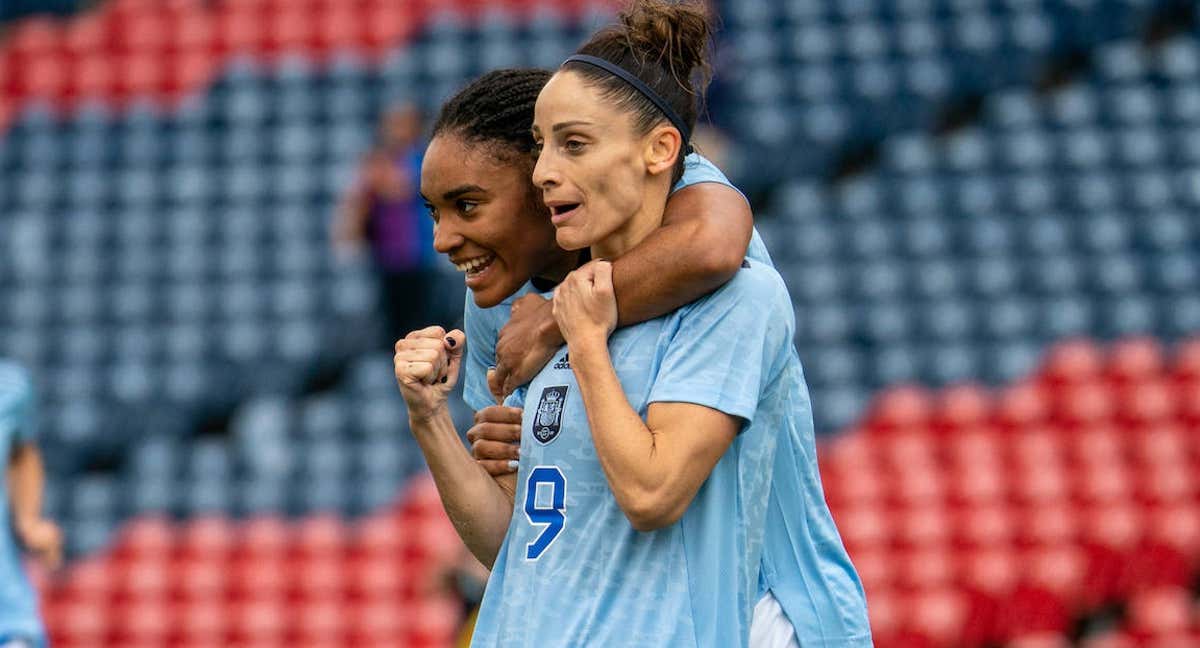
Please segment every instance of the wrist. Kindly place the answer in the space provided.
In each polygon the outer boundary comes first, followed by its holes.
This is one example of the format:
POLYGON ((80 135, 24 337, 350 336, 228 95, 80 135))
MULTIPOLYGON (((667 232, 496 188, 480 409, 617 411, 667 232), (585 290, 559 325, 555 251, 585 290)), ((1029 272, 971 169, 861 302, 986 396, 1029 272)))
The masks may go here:
POLYGON ((608 351, 608 338, 603 331, 598 330, 593 332, 579 333, 573 336, 567 343, 569 352, 573 361, 577 358, 607 357, 608 351))
POLYGON ((541 318, 541 322, 538 328, 538 338, 545 347, 553 350, 558 348, 566 342, 561 330, 551 308, 547 307, 545 310, 546 316, 541 318))
POLYGON ((16 530, 21 536, 25 536, 37 526, 41 522, 41 517, 37 515, 27 515, 13 519, 13 523, 16 530))
POLYGON ((415 432, 419 427, 427 425, 431 423, 440 417, 449 415, 447 404, 443 401, 436 404, 408 404, 408 409, 410 428, 415 432))

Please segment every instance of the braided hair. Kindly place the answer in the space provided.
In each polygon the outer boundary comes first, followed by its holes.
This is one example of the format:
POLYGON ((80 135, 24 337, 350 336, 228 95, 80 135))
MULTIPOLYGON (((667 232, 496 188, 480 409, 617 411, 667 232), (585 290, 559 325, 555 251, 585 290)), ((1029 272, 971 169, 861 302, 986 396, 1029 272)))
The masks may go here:
POLYGON ((531 132, 535 103, 540 92, 552 75, 548 70, 527 69, 500 69, 485 74, 474 80, 443 105, 433 129, 433 136, 445 133, 457 135, 470 142, 494 145, 494 152, 504 159, 523 157, 531 161, 534 142, 531 132))

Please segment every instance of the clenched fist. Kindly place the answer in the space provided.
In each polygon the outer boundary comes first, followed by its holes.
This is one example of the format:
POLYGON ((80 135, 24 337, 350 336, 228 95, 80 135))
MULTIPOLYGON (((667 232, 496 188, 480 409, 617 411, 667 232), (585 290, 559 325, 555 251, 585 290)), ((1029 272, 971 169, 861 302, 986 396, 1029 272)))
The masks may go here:
POLYGON ((459 329, 447 333, 442 327, 432 326, 408 334, 395 344, 394 367, 395 375, 401 392, 408 406, 410 417, 417 418, 427 417, 445 404, 448 394, 457 382, 465 344, 465 336, 459 329))
POLYGON ((609 261, 594 260, 569 274, 563 282, 554 290, 553 312, 564 338, 569 345, 585 342, 595 342, 604 343, 615 328, 618 320, 617 304, 612 281, 612 266, 609 261))
POLYGON ((34 518, 15 525, 17 535, 27 551, 33 555, 48 569, 57 569, 62 563, 62 533, 59 527, 52 521, 42 518, 34 518))

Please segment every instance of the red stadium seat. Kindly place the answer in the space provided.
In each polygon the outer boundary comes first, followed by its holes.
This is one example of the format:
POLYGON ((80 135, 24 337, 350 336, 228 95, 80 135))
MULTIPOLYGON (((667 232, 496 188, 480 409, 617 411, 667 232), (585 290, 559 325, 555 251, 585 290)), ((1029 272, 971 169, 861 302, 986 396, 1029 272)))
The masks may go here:
POLYGON ((1008 496, 1010 485, 1003 467, 990 463, 982 463, 977 466, 962 465, 949 475, 948 496, 952 504, 970 509, 976 509, 998 503, 1008 496))
POLYGON ((894 525, 898 532, 897 537, 899 544, 913 549, 947 544, 951 537, 952 524, 947 511, 939 502, 926 502, 898 514, 894 525))
POLYGON ((1066 601, 1056 592, 1045 586, 1026 583, 1018 586, 1008 599, 1002 603, 998 625, 1004 640, 1036 633, 1065 633, 1070 627, 1072 615, 1072 605, 1066 601))
POLYGON ((1155 466, 1153 470, 1144 470, 1140 472, 1138 490, 1142 500, 1153 505, 1171 505, 1176 503, 1195 502, 1200 488, 1196 474, 1192 467, 1181 462, 1155 466))
POLYGON ((897 566, 896 554, 893 550, 877 547, 866 547, 850 555, 853 564, 866 589, 892 588, 896 583, 896 576, 897 566))
POLYGON ((1070 487, 1065 464, 1056 462, 1047 461, 1040 463, 1029 463, 1018 469, 1013 478, 1013 493, 1017 501, 1026 507, 1044 507, 1064 501, 1069 493, 1070 487))
POLYGON ((328 3, 324 6, 322 16, 316 22, 316 30, 317 46, 327 51, 350 51, 362 47, 366 25, 364 12, 349 3, 328 3))
POLYGON ((1085 520, 1083 536, 1083 544, 1088 554, 1089 563, 1085 591, 1085 600, 1088 606, 1098 606, 1114 602, 1128 593, 1129 584, 1126 579, 1126 568, 1142 540, 1143 521, 1140 509, 1130 503, 1115 504, 1090 512, 1085 520))
POLYGON ((1161 507, 1149 513, 1150 519, 1147 528, 1147 536, 1153 543, 1160 543, 1173 548, 1191 559, 1193 566, 1200 560, 1200 506, 1193 502, 1179 502, 1161 507))
POLYGON ((289 590, 293 597, 312 602, 321 602, 341 599, 345 597, 347 582, 345 564, 339 555, 308 558, 298 563, 299 573, 292 574, 289 590))
POLYGON ((1117 419, 1122 425, 1144 428, 1163 424, 1173 419, 1176 413, 1176 399, 1175 386, 1165 379, 1155 378, 1131 384, 1121 390, 1117 410, 1117 419))
POLYGON ((1195 383, 1200 381, 1200 336, 1180 343, 1176 348, 1170 370, 1172 377, 1178 381, 1195 383))
POLYGON ((247 3, 223 7, 217 17, 217 33, 216 46, 222 56, 249 54, 262 51, 267 40, 266 21, 262 11, 247 3))
POLYGON ((1022 560, 1025 580, 1035 586, 1054 593, 1057 598, 1069 604, 1081 600, 1087 575, 1088 559, 1084 551, 1065 543, 1037 548, 1025 553, 1022 560))
POLYGON ((902 473, 893 478, 892 493, 895 500, 907 506, 923 508, 936 507, 941 508, 947 495, 947 488, 941 467, 930 461, 925 462, 915 461, 907 465, 902 473))
POLYGON ((1006 644, 1006 648, 1073 648, 1073 644, 1064 634, 1053 632, 1047 633, 1036 633, 1013 638, 1006 644))
POLYGON ((1127 609, 1127 628, 1134 636, 1143 637, 1184 633, 1196 628, 1196 621, 1193 609, 1195 605, 1190 592, 1186 588, 1166 586, 1140 591, 1130 599, 1127 609))
POLYGON ((223 561, 228 559, 234 548, 238 531, 234 525, 224 518, 218 517, 199 517, 191 520, 182 529, 179 550, 182 557, 189 560, 210 560, 223 561))
POLYGON ((1078 499, 1089 507, 1101 506, 1109 502, 1118 502, 1125 501, 1133 497, 1135 490, 1135 481, 1131 473, 1123 463, 1112 463, 1107 465, 1101 464, 1090 464, 1076 469, 1073 476, 1075 493, 1078 499))
POLYGON ((947 588, 940 588, 922 592, 913 598, 908 610, 909 619, 908 628, 911 632, 928 639, 928 645, 940 647, 956 646, 969 617, 970 611, 969 602, 962 592, 947 588))
POLYGON ((287 588, 289 578, 294 575, 288 572, 289 563, 279 556, 251 556, 232 563, 230 588, 237 600, 241 601, 274 599, 283 597, 287 588))
POLYGON ((1100 375, 1103 369, 1104 359, 1102 351, 1090 340, 1075 340, 1060 344, 1050 351, 1038 372, 1047 383, 1055 387, 1071 385, 1090 380, 1100 375))
POLYGON ((992 411, 992 398, 988 391, 978 385, 969 384, 951 387, 941 393, 937 399, 932 421, 933 431, 947 435, 972 427, 984 424, 990 419, 992 411))
POLYGON ((267 643, 281 645, 287 628, 288 608, 282 600, 250 600, 233 608, 232 642, 241 645, 267 643))
POLYGON ((1133 637, 1126 633, 1122 632, 1111 632, 1107 633, 1083 638, 1080 642, 1080 648, 1139 648, 1138 643, 1133 637))
POLYGON ((305 519, 298 524, 294 531, 295 539, 294 549, 305 558, 313 558, 336 557, 343 555, 347 547, 348 537, 348 531, 342 521, 332 515, 322 515, 305 519))
POLYGON ((1140 463, 1141 470, 1152 471, 1160 467, 1188 462, 1190 450, 1187 431, 1176 423, 1170 422, 1156 425, 1147 429, 1131 443, 1132 456, 1140 463))
POLYGON ((1000 503, 991 504, 966 508, 955 515, 955 537, 958 545, 966 548, 1007 547, 1016 535, 1018 524, 1014 514, 1016 510, 1000 503))
POLYGON ((241 525, 236 554, 249 558, 273 556, 278 557, 289 551, 292 541, 292 531, 286 523, 278 518, 262 517, 249 520, 241 525))
POLYGON ((176 596, 188 601, 222 600, 229 592, 231 585, 227 562, 218 560, 187 560, 178 562, 174 569, 173 580, 176 596))
POLYGON ((847 548, 852 554, 859 549, 880 547, 890 542, 893 532, 890 519, 881 508, 867 505, 843 508, 836 513, 835 519, 847 548))
POLYGON ((1165 365, 1163 349, 1157 339, 1146 337, 1124 339, 1115 343, 1110 347, 1105 374, 1108 378, 1120 384, 1131 384, 1155 378, 1163 372, 1165 365))
POLYGON ((916 592, 949 587, 957 577, 957 563, 953 554, 944 546, 933 546, 917 550, 906 551, 895 554, 897 565, 897 584, 901 591, 916 592))
POLYGON ((195 645, 201 642, 220 642, 227 645, 227 636, 231 628, 231 618, 234 612, 231 606, 222 601, 197 601, 181 605, 177 618, 177 626, 174 633, 175 643, 195 645))
POLYGON ((995 422, 1002 430, 1011 431, 1033 428, 1042 424, 1048 420, 1051 409, 1051 402, 1047 390, 1037 382, 1024 382, 1004 389, 999 393, 994 413, 995 422))
POLYGON ((313 646, 334 645, 346 645, 345 636, 347 632, 347 612, 340 601, 318 601, 305 604, 294 610, 293 624, 289 631, 289 635, 295 638, 295 645, 313 646))
POLYGON ((1017 525, 1019 545, 1026 548, 1043 548, 1068 547, 1078 543, 1080 522, 1077 512, 1064 500, 1047 500, 1041 503, 1035 503, 1021 512, 1017 525))
POLYGON ((1091 380, 1073 383, 1063 388, 1056 403, 1055 412, 1056 420, 1069 431, 1101 425, 1112 421, 1115 415, 1114 390, 1104 382, 1091 380))
POLYGON ((871 407, 863 424, 863 428, 871 432, 887 434, 926 428, 930 423, 933 410, 932 398, 926 390, 915 386, 904 386, 890 389, 877 398, 871 407))

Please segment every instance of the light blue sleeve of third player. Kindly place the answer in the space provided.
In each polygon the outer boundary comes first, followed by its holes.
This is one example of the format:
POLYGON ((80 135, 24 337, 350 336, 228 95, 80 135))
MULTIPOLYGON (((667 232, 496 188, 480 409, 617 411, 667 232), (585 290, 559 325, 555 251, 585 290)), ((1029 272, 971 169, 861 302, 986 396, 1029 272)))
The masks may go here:
POLYGON ((675 328, 662 356, 648 402, 684 402, 702 405, 752 422, 762 392, 781 366, 793 336, 794 316, 784 283, 774 269, 750 261, 723 287, 678 312, 671 323, 675 328))
MULTIPOLYGON (((693 153, 685 157, 684 174, 672 191, 677 191, 695 184, 710 182, 726 185, 740 192, 719 168, 710 161, 697 153, 693 153)), ((773 267, 773 262, 761 237, 754 227, 751 240, 746 255, 751 260, 773 267)))
POLYGON ((15 443, 26 443, 34 441, 36 434, 36 403, 32 382, 27 372, 16 363, 0 361, 0 440, 4 440, 5 452, 15 443))

